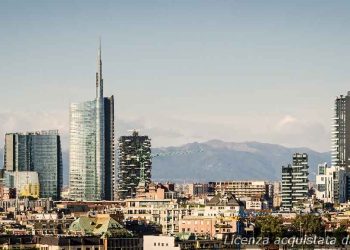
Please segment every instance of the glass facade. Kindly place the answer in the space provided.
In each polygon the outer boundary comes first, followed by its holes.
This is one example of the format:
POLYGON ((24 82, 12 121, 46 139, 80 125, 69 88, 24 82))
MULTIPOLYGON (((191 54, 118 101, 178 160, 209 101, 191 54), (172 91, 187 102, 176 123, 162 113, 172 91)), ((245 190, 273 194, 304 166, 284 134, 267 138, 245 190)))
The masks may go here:
POLYGON ((96 101, 89 101, 71 105, 70 114, 70 198, 76 200, 95 200, 100 199, 97 188, 96 157, 96 101))
POLYGON ((98 60, 96 76, 96 96, 95 100, 72 104, 70 110, 70 198, 74 200, 113 200, 114 188, 114 166, 115 162, 114 143, 114 100, 113 96, 109 98, 103 97, 102 61, 101 58, 101 47, 99 47, 98 60))
POLYGON ((114 130, 114 97, 112 96, 110 97, 104 97, 104 116, 105 122, 104 120, 105 132, 105 149, 104 147, 105 155, 104 159, 105 161, 105 200, 114 200, 115 182, 115 152, 114 137, 115 139, 114 130))
POLYGON ((31 165, 33 169, 32 171, 36 171, 39 175, 40 193, 40 197, 44 198, 49 197, 58 200, 60 199, 60 192, 63 184, 62 167, 62 158, 60 137, 59 137, 57 132, 42 132, 44 133, 37 134, 30 137, 31 141, 31 151, 30 149, 31 155, 31 165))
POLYGON ((104 121, 104 102, 103 97, 98 97, 96 100, 96 156, 96 190, 97 196, 96 194, 96 199, 100 200, 105 199, 105 163, 104 159, 105 155, 105 144, 104 121))
POLYGON ((113 97, 109 98, 103 98, 104 102, 98 104, 98 100, 89 101, 81 103, 71 104, 70 115, 70 198, 74 200, 113 200, 114 182, 115 182, 114 175, 115 158, 114 149, 114 106, 113 97), (101 118, 103 121, 98 122, 101 118))
POLYGON ((50 197, 55 200, 59 200, 62 186, 62 154, 60 137, 57 130, 52 131, 44 131, 21 134, 20 133, 6 134, 5 139, 5 169, 8 171, 33 171, 38 172, 40 188, 40 197, 44 198, 48 198, 50 197))

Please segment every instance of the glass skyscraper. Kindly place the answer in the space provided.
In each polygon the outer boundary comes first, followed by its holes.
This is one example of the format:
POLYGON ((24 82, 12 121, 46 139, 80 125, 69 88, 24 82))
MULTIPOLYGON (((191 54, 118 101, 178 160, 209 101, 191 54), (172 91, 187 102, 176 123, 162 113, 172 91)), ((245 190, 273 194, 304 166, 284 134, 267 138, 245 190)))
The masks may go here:
POLYGON ((76 200, 113 200, 114 184, 115 181, 114 174, 115 155, 114 150, 114 100, 113 96, 109 98, 103 97, 102 61, 101 58, 101 47, 99 48, 96 77, 96 97, 94 100, 81 103, 71 103, 70 114, 70 198, 76 200))
POLYGON ((40 198, 48 198, 50 197, 55 200, 59 200, 62 186, 62 156, 60 136, 56 130, 51 131, 45 131, 25 133, 26 134, 18 133, 8 133, 5 137, 5 146, 4 167, 6 171, 12 172, 33 171, 37 172, 39 177, 40 193, 40 198))

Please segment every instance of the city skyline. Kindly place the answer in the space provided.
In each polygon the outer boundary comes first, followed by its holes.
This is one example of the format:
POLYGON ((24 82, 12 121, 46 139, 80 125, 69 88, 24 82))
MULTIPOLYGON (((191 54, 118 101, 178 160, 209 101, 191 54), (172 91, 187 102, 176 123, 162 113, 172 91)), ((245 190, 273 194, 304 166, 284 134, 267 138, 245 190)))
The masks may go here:
POLYGON ((349 32, 346 28, 349 20, 346 10, 349 4, 344 1, 334 1, 318 5, 297 0, 293 4, 272 1, 262 4, 256 1, 252 4, 237 1, 201 2, 181 2, 175 5, 168 1, 151 1, 146 4, 139 1, 128 3, 107 1, 103 4, 74 2, 67 4, 37 2, 33 3, 21 3, 21 8, 17 8, 17 3, 3 0, 0 4, 1 9, 0 26, 6 35, 0 43, 3 53, 0 68, 2 79, 0 98, 3 110, 0 114, 0 132, 51 129, 59 129, 64 150, 68 149, 69 115, 67 111, 71 102, 86 100, 92 96, 95 49, 98 36, 102 36, 104 45, 105 77, 109 84, 106 92, 115 95, 117 136, 127 134, 128 129, 138 128, 150 136, 155 147, 180 145, 189 142, 213 139, 224 139, 228 141, 255 141, 275 143, 287 146, 306 146, 319 151, 330 151, 332 107, 335 97, 348 92, 349 76, 346 65, 349 58, 349 32), (137 100, 131 103, 130 98, 137 100))
POLYGON ((326 1, 232 0, 140 0, 130 1, 100 0, 23 1, 1 0, 0 5, 1 52, 0 125, 0 156, 3 161, 0 166, 0 249, 124 249, 143 250, 230 249, 347 249, 350 244, 350 74, 347 65, 350 58, 350 2, 343 0, 326 1))

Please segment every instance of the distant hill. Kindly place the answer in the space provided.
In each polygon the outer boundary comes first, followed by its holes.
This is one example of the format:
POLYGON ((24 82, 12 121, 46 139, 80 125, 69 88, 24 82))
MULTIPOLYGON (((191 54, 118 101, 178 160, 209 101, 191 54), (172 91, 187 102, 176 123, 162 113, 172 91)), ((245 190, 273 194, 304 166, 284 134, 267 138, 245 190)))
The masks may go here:
POLYGON ((178 154, 161 157, 157 157, 153 159, 152 179, 162 181, 168 180, 175 181, 195 181, 236 180, 281 180, 281 166, 292 162, 292 155, 296 152, 306 152, 309 156, 309 166, 310 180, 314 180, 318 163, 330 162, 330 153, 320 153, 307 148, 290 148, 274 144, 251 142, 236 143, 232 142, 225 142, 218 140, 212 140, 204 143, 192 143, 177 147, 155 148, 151 153, 167 153, 179 151, 192 151, 192 154, 178 154), (198 152, 201 148, 204 152, 198 152))
MULTIPOLYGON (((309 156, 309 166, 310 180, 314 180, 318 163, 329 162, 331 157, 329 152, 321 153, 315 151, 307 148, 290 148, 275 144, 252 142, 234 143, 236 142, 225 142, 218 140, 213 140, 203 143, 190 143, 182 146, 176 147, 152 148, 152 154, 163 153, 168 155, 153 158, 152 179, 160 181, 175 181, 179 182, 190 181, 240 180, 280 180, 281 176, 281 166, 292 162, 292 154, 296 152, 306 152, 309 156), (190 154, 175 154, 171 155, 171 152, 185 152, 187 151, 194 152, 190 154)), ((68 185, 68 166, 69 162, 68 151, 63 151, 63 167, 64 185, 68 185)), ((3 159, 3 152, 1 148, 0 153, 0 159, 3 159)))

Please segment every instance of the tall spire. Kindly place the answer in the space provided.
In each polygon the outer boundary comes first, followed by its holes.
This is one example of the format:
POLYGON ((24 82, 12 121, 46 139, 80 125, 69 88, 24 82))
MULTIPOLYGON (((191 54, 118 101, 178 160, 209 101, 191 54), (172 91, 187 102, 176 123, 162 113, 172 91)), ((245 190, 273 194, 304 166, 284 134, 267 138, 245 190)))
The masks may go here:
POLYGON ((102 57, 101 42, 101 38, 100 36, 99 41, 98 56, 97 60, 97 64, 96 81, 96 99, 103 98, 103 86, 102 69, 102 57))

